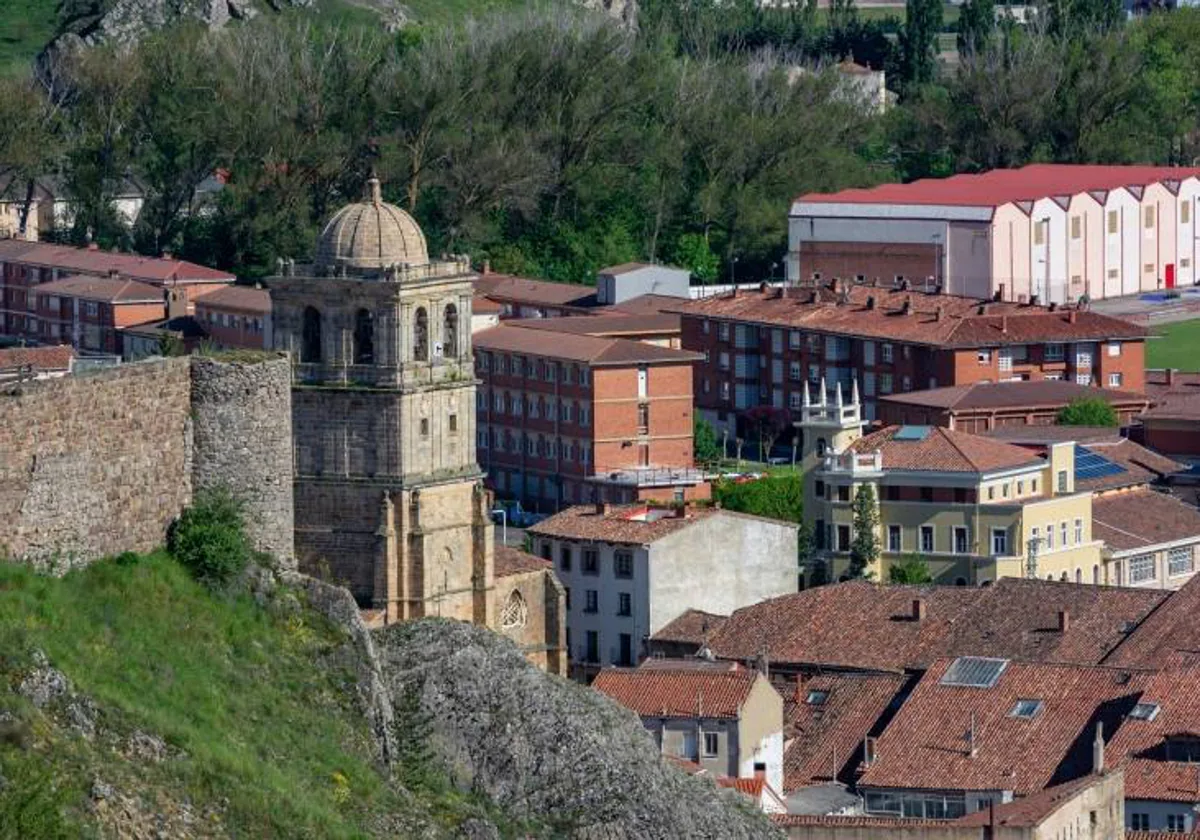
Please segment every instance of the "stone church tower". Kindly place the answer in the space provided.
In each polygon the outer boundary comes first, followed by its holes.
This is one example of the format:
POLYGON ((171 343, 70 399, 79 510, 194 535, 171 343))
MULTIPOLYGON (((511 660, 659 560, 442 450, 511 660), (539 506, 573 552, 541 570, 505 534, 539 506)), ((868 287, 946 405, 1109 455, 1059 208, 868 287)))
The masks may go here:
POLYGON ((493 530, 475 451, 475 382, 470 332, 473 274, 465 257, 430 260, 422 230, 406 212, 382 201, 378 180, 370 179, 366 199, 338 210, 322 232, 313 266, 284 262, 270 283, 276 348, 290 352, 293 363, 295 546, 301 570, 346 585, 375 621, 390 622, 437 615, 492 626, 493 530))

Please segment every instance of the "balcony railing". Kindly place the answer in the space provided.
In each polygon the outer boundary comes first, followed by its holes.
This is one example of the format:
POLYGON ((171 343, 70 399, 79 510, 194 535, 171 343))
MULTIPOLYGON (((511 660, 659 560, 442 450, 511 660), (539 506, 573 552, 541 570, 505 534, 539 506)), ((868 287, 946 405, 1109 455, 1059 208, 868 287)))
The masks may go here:
POLYGON ((874 475, 881 474, 883 470, 881 451, 875 451, 868 453, 848 452, 826 455, 823 462, 823 470, 828 473, 837 473, 853 475, 874 475))

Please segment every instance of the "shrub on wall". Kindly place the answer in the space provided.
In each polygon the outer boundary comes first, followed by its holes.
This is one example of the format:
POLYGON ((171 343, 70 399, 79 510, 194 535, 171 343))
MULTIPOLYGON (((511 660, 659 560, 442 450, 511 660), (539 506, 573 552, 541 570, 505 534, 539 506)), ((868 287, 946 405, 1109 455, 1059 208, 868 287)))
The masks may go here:
POLYGON ((225 488, 200 491, 191 506, 186 509, 172 527, 168 536, 168 547, 173 556, 200 582, 214 588, 226 586, 244 570, 252 555, 252 547, 244 531, 241 505, 225 488))

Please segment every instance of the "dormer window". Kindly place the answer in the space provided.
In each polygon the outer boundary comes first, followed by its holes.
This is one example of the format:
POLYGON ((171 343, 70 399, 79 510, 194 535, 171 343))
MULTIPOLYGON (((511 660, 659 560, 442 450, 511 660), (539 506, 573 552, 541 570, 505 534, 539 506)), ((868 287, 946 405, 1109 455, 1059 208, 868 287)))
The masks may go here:
POLYGON ((1194 763, 1200 762, 1200 737, 1188 735, 1175 735, 1167 738, 1165 744, 1167 761, 1194 763))
POLYGON ((1018 699, 1010 714, 1011 717, 1029 720, 1037 716, 1043 708, 1043 701, 1036 699, 1018 699))
POLYGON ((807 692, 805 704, 816 706, 823 705, 826 703, 828 696, 828 691, 814 689, 807 692))
POLYGON ((1141 720, 1149 722, 1155 720, 1160 710, 1160 706, 1156 703, 1142 702, 1136 704, 1130 712, 1128 717, 1133 720, 1141 720))

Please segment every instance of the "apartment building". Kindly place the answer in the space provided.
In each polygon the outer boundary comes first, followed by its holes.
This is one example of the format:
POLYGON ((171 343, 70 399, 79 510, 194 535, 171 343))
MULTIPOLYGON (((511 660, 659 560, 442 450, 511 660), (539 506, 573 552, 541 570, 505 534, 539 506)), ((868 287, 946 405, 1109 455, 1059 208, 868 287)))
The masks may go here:
POLYGON ((156 317, 160 319, 167 313, 166 304, 174 303, 172 314, 186 314, 175 309, 189 308, 195 300, 234 281, 236 277, 226 272, 167 257, 158 258, 99 250, 95 246, 83 248, 13 239, 0 240, 0 334, 20 337, 30 341, 43 341, 36 313, 37 295, 34 289, 40 284, 77 276, 98 278, 119 277, 152 286, 159 290, 160 311, 156 317))
POLYGON ((696 354, 635 341, 528 328, 514 321, 473 335, 476 374, 482 382, 477 390, 477 454, 497 493, 541 510, 556 510, 565 505, 596 500, 620 502, 651 498, 673 500, 707 497, 708 487, 701 472, 693 468, 692 369, 696 354))
POLYGON ((1059 380, 1137 393, 1144 389, 1144 347, 1146 327, 1085 310, 987 302, 896 287, 859 286, 843 283, 828 283, 819 288, 742 291, 681 304, 683 348, 704 355, 695 370, 696 405, 704 418, 735 435, 740 412, 763 403, 799 413, 805 383, 814 388, 824 376, 831 388, 839 381, 847 394, 853 381, 859 381, 865 419, 876 420, 878 397, 941 387, 993 382, 1059 380))
POLYGON ((1200 205, 1200 168, 1036 164, 1019 168, 797 197, 789 214, 788 279, 797 284, 835 277, 890 281, 901 278, 974 298, 1071 303, 1191 285, 1197 281, 1196 260, 1200 258, 1200 232, 1194 220, 1200 205))
POLYGON ((569 508, 527 529, 536 554, 555 563, 557 574, 567 590, 567 645, 577 675, 588 675, 605 665, 633 666, 644 657, 647 638, 689 608, 727 614, 740 607, 797 591, 797 525, 706 507, 657 508, 644 505, 612 506, 601 504, 569 508))
POLYGON ((259 287, 230 285, 211 292, 195 301, 195 318, 208 335, 208 339, 215 347, 228 348, 263 349, 272 347, 271 328, 271 303, 269 291, 259 287))
POLYGON ((164 291, 160 288, 128 278, 113 277, 71 276, 37 285, 29 292, 34 309, 25 319, 25 334, 42 343, 51 344, 67 343, 79 351, 121 355, 124 349, 122 332, 124 328, 161 319, 165 310, 164 291))
POLYGON ((1071 441, 1052 444, 1044 458, 1026 448, 979 436, 933 426, 888 426, 863 436, 857 386, 845 402, 839 386, 831 397, 822 382, 816 398, 804 397, 799 424, 804 440, 805 512, 813 523, 816 558, 834 578, 848 574, 855 529, 852 504, 860 487, 870 487, 876 500, 882 555, 870 572, 886 581, 890 565, 914 553, 925 558, 936 581, 961 585, 990 583, 1006 576, 1101 582, 1102 544, 1092 536, 1092 493, 1076 489, 1076 445, 1071 441))

